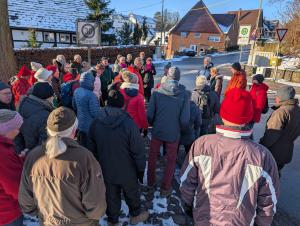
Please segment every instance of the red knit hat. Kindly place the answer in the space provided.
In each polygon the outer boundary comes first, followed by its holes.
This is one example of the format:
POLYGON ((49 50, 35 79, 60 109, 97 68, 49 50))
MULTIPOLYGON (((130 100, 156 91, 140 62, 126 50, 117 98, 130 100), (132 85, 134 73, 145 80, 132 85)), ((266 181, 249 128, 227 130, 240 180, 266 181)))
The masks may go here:
POLYGON ((52 71, 53 75, 57 70, 57 67, 54 65, 49 65, 45 68, 49 71, 52 71))
POLYGON ((254 112, 253 107, 252 100, 251 96, 249 92, 238 88, 233 88, 233 89, 229 91, 226 95, 226 96, 221 105, 220 114, 221 118, 222 118, 228 121, 239 125, 246 124, 252 121, 254 116, 254 112))
POLYGON ((20 78, 24 76, 30 76, 31 75, 31 71, 24 65, 23 65, 20 70, 16 76, 18 78, 20 78))

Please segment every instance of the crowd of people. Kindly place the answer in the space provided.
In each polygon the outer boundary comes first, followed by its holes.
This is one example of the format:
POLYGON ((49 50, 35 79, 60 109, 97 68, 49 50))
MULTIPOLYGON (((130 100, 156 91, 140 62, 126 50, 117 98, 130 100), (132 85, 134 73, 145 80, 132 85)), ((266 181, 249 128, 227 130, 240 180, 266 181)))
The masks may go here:
POLYGON ((284 165, 290 162, 293 154, 294 142, 300 134, 300 110, 298 101, 295 97, 295 89, 290 86, 284 86, 278 90, 273 111, 267 122, 265 133, 259 144, 253 141, 253 128, 269 110, 267 93, 268 87, 264 82, 264 76, 259 74, 253 76, 251 89, 247 91, 247 80, 246 73, 238 62, 233 64, 231 69, 232 77, 223 93, 223 77, 207 56, 204 60, 204 68, 196 78, 194 90, 190 91, 180 83, 181 73, 179 68, 168 63, 164 67, 164 73, 159 84, 154 87, 154 81, 156 70, 151 58, 142 53, 135 60, 130 53, 125 57, 119 54, 112 69, 107 58, 103 56, 95 67, 91 67, 87 62, 83 62, 80 55, 75 55, 72 63, 68 64, 64 56, 59 54, 48 66, 31 61, 31 70, 24 65, 9 83, 0 82, 0 183, 0 225, 9 226, 23 226, 23 214, 38 216, 40 225, 99 225, 99 219, 106 213, 109 225, 118 225, 120 214, 122 194, 129 208, 130 224, 134 225, 147 220, 150 213, 141 206, 139 185, 144 185, 146 176, 148 189, 159 188, 161 197, 169 197, 173 192, 172 182, 181 145, 185 148, 186 157, 181 169, 180 187, 182 203, 186 214, 193 218, 195 225, 270 225, 274 216, 279 193, 279 175, 284 165), (155 178, 158 157, 166 157, 166 168, 160 186, 155 178), (148 136, 148 130, 151 131, 150 153, 146 153, 144 138, 148 136), (148 165, 146 173, 146 160, 148 165))

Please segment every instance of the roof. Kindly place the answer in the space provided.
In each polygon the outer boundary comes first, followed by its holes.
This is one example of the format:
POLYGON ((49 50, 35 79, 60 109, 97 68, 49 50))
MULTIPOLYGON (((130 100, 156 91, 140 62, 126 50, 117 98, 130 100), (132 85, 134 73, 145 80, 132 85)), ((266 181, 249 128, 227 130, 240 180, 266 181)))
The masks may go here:
POLYGON ((236 17, 236 15, 232 14, 212 14, 213 18, 214 18, 218 25, 221 29, 223 33, 228 33, 228 32, 236 17))
POLYGON ((8 0, 8 4, 9 22, 11 27, 28 28, 42 29, 58 31, 76 32, 76 19, 80 18, 85 19, 90 12, 90 11, 83 0, 63 0, 65 1, 57 0, 22 0, 24 1, 16 0, 8 0))
MULTIPOLYGON (((252 10, 241 10, 241 15, 239 21, 239 25, 252 25, 252 28, 256 27, 257 19, 259 15, 259 9, 254 9, 252 10)), ((239 11, 229 11, 228 14, 233 14, 238 16, 239 11)), ((261 19, 261 21, 262 24, 262 21, 261 19)), ((260 17, 262 18, 262 16, 260 17)))
POLYGON ((211 33, 217 34, 221 33, 221 32, 207 8, 203 1, 199 1, 180 21, 171 31, 172 33, 189 32, 211 33))
MULTIPOLYGON (((144 16, 131 13, 129 16, 129 17, 131 16, 137 20, 138 22, 138 23, 142 24, 143 20, 144 20, 144 16)), ((146 23, 150 24, 154 24, 156 23, 154 19, 150 17, 146 17, 146 23)))

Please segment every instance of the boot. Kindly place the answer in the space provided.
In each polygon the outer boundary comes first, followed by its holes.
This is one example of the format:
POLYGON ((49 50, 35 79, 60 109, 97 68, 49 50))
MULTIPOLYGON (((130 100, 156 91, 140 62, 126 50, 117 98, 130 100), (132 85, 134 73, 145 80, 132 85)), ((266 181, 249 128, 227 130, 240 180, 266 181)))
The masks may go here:
POLYGON ((131 225, 135 225, 142 222, 146 221, 149 217, 149 212, 147 211, 145 211, 139 214, 139 215, 134 217, 130 217, 130 223, 131 225))

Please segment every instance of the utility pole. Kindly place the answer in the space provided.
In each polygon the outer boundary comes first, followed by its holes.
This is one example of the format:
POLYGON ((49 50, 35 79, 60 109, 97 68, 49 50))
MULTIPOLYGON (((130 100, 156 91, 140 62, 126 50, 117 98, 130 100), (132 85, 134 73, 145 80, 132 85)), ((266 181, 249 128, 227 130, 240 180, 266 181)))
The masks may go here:
MULTIPOLYGON (((256 28, 255 26, 256 32, 258 32, 258 28, 260 20, 262 8, 263 0, 260 0, 259 12, 256 23, 256 28)), ((251 61, 250 62, 252 66, 252 63, 255 51, 256 43, 256 38, 255 36, 254 44, 252 46, 250 54, 251 58, 251 61)), ((256 36, 256 33, 255 34, 256 36)))
POLYGON ((164 0, 162 0, 162 11, 161 15, 162 13, 161 24, 161 43, 160 43, 162 47, 163 43, 163 39, 164 25, 164 0))

